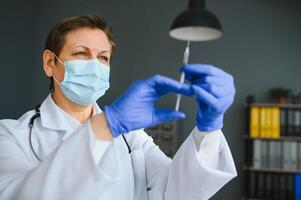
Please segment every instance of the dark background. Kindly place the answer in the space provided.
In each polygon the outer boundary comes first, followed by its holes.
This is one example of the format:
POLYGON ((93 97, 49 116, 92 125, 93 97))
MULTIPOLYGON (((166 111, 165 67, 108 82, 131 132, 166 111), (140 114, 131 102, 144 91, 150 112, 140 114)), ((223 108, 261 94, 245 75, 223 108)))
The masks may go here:
MULTIPOLYGON (((185 43, 171 39, 168 35, 169 28, 176 15, 187 7, 187 1, 180 0, 60 0, 0 0, 0 17, 1 21, 0 36, 0 58, 1 63, 0 82, 1 99, 0 110, 0 118, 18 118, 37 103, 41 103, 48 93, 48 81, 42 70, 42 53, 44 41, 49 30, 54 24, 63 18, 78 15, 93 13, 103 16, 112 27, 117 45, 117 50, 113 58, 112 66, 111 87, 106 96, 99 100, 100 107, 111 102, 120 95, 134 80, 144 78, 154 74, 161 74, 178 79, 185 43)), ((223 130, 232 151, 239 175, 211 199, 240 199, 242 195, 243 185, 242 167, 244 159, 244 148, 242 136, 245 132, 245 117, 244 106, 246 94, 254 94, 260 102, 267 101, 269 88, 280 86, 291 89, 296 93, 301 91, 301 4, 296 0, 207 0, 207 7, 219 17, 224 29, 224 36, 220 39, 215 41, 198 43, 192 43, 191 50, 190 62, 209 63, 220 67, 234 76, 237 92, 235 102, 226 115, 223 130)), ((182 102, 182 110, 188 115, 184 122, 182 140, 185 139, 194 125, 195 105, 193 99, 184 98, 182 102)), ((173 108, 175 103, 175 95, 170 95, 157 102, 160 107, 173 108)))

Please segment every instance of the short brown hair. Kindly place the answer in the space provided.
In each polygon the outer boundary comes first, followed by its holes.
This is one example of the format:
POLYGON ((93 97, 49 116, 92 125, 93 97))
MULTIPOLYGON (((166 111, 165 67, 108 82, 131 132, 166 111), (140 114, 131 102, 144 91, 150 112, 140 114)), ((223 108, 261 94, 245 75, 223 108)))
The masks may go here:
MULTIPOLYGON (((44 49, 45 50, 49 50, 55 54, 55 55, 59 56, 60 53, 65 42, 65 36, 70 32, 77 29, 87 27, 93 29, 99 29, 103 31, 106 35, 108 39, 111 46, 111 53, 112 55, 115 48, 115 43, 113 39, 111 30, 103 18, 97 15, 93 14, 92 14, 90 15, 77 16, 64 19, 56 24, 49 32, 45 42, 44 49)), ((53 79, 51 76, 50 81, 50 90, 53 91, 54 87, 53 83, 53 79)))

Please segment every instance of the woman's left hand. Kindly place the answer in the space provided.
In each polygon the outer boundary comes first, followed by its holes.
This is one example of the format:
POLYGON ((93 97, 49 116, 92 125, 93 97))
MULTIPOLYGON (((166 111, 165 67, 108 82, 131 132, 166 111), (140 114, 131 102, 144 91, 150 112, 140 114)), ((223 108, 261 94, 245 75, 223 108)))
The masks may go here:
POLYGON ((196 118, 198 129, 201 131, 211 131, 221 129, 223 126, 223 118, 224 114, 233 102, 235 94, 235 90, 233 77, 229 74, 218 68, 210 65, 202 64, 189 64, 182 67, 182 70, 185 74, 186 79, 191 82, 191 87, 196 99, 198 107, 198 112, 196 118))

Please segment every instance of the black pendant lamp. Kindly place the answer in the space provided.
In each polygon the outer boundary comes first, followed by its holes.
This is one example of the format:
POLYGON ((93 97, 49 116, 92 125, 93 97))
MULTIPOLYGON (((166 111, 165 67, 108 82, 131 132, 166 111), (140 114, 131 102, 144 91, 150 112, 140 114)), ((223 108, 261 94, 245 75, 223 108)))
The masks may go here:
POLYGON ((188 8, 178 15, 171 26, 169 34, 172 38, 180 40, 189 41, 207 41, 216 39, 222 36, 223 34, 222 28, 220 23, 217 17, 213 13, 206 9, 205 2, 204 0, 190 0, 188 8))

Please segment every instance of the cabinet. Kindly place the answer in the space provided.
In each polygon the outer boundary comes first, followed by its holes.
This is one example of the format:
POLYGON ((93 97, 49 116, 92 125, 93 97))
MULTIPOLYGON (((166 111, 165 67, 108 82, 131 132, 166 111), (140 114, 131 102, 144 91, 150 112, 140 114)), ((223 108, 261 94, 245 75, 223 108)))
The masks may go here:
POLYGON ((181 131, 181 121, 174 121, 159 125, 158 125, 154 127, 146 129, 145 128, 146 133, 153 138, 154 143, 159 146, 159 147, 167 156, 172 158, 175 154, 178 148, 181 131))
POLYGON ((301 188, 300 182, 301 178, 301 104, 265 104, 253 103, 247 106, 247 127, 246 132, 243 137, 245 144, 245 162, 243 167, 244 173, 244 195, 243 199, 282 200, 300 200, 301 196, 300 192, 301 188))

